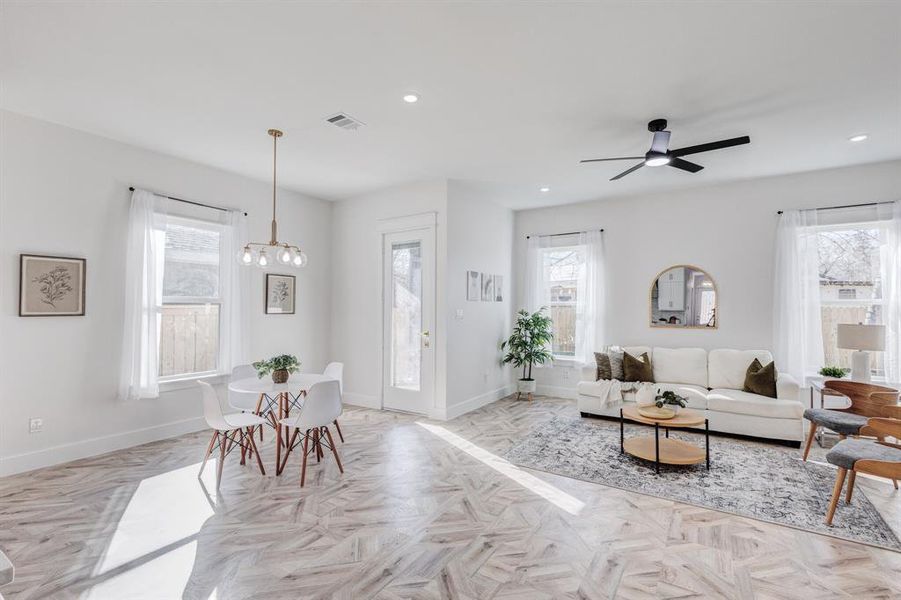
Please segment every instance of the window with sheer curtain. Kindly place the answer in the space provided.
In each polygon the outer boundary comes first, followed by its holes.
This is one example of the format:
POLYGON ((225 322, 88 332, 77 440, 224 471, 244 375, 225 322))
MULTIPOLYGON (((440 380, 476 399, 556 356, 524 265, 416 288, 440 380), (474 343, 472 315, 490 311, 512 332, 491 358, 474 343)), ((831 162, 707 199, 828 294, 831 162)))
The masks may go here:
POLYGON ((556 360, 589 363, 593 361, 593 352, 599 349, 602 341, 603 307, 603 249, 601 231, 590 231, 563 235, 531 236, 528 243, 524 307, 533 312, 545 306, 553 323, 552 328, 553 336, 551 350, 556 360))

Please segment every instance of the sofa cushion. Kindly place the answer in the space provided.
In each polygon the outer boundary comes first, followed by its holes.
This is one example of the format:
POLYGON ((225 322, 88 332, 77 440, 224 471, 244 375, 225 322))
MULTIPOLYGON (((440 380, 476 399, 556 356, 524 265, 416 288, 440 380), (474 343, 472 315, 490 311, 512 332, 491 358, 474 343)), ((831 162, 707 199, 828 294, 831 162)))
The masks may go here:
POLYGON ((736 414, 743 414, 770 418, 801 419, 803 412, 803 406, 799 401, 775 399, 733 389, 716 388, 707 393, 707 410, 736 414))
POLYGON ((774 361, 771 352, 764 350, 742 350, 718 349, 709 351, 708 360, 708 388, 722 388, 736 390, 742 390, 748 367, 756 357, 764 365, 774 361))
POLYGON ((611 367, 611 378, 622 381, 624 376, 623 369, 623 353, 622 349, 614 348, 608 349, 608 356, 611 367))
POLYGON ((623 381, 630 382, 653 382, 654 378, 651 360, 648 353, 644 353, 639 356, 634 356, 628 352, 625 352, 623 361, 624 375, 623 381))
POLYGON ((681 348, 675 349, 654 347, 652 359, 654 378, 657 381, 685 383, 703 387, 708 386, 707 364, 708 360, 706 350, 699 348, 681 348))
POLYGON ((748 367, 743 386, 742 391, 761 395, 773 398, 777 398, 776 372, 774 362, 770 362, 765 367, 756 357, 748 367))

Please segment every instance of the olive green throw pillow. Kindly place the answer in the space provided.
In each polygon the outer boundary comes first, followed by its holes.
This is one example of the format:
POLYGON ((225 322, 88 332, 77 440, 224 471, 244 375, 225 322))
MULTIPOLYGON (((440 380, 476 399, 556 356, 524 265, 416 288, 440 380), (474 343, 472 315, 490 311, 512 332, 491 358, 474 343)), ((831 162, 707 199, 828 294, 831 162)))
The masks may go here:
POLYGON ((605 353, 599 352, 595 352, 596 366, 596 380, 613 380, 609 356, 605 353))
POLYGON ((743 387, 743 391, 773 398, 777 398, 776 375, 776 369, 773 361, 764 367, 759 360, 755 358, 747 370, 743 387))
POLYGON ((640 357, 634 357, 628 353, 624 353, 623 360, 624 377, 623 381, 628 382, 654 382, 652 366, 647 353, 643 353, 640 357))

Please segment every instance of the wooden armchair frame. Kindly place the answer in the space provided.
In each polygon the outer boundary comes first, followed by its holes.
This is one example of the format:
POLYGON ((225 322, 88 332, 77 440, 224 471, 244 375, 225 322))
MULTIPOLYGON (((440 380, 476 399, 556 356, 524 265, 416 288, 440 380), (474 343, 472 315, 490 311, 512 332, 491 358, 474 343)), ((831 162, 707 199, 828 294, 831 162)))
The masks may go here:
MULTIPOLYGON (((896 448, 901 450, 901 420, 901 406, 886 406, 882 408, 896 418, 884 417, 870 418, 866 426, 861 429, 861 435, 871 435, 878 439, 874 443, 896 448), (895 438, 895 443, 885 442, 888 437, 895 438)), ((901 461, 886 461, 863 459, 855 462, 848 478, 848 486, 845 501, 850 504, 857 473, 864 473, 893 480, 895 488, 899 489, 897 479, 901 479, 901 461)), ((850 470, 839 467, 835 484, 825 520, 827 524, 831 526, 845 480, 850 470)))

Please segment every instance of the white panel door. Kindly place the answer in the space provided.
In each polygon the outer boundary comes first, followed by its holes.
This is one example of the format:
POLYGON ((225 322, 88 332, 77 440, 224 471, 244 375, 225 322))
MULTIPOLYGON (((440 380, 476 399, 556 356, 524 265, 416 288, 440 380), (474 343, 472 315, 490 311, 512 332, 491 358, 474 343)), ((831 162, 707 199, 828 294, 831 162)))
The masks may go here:
POLYGON ((386 233, 383 237, 384 310, 383 315, 383 408, 423 414, 428 414, 433 405, 435 361, 432 341, 435 316, 435 231, 432 227, 395 233, 386 233))

